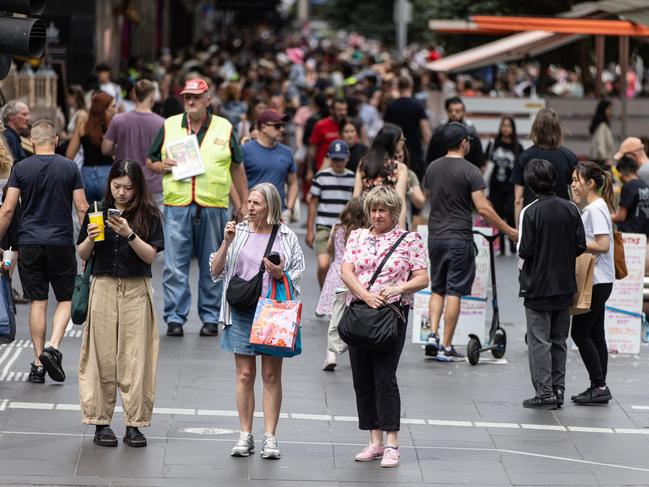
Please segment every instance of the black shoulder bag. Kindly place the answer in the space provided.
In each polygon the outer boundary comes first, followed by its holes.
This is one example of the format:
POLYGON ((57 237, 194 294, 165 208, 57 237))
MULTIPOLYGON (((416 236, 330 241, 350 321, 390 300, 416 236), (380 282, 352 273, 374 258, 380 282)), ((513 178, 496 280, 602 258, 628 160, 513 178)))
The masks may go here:
MULTIPOLYGON (((239 312, 249 312, 255 309, 262 292, 263 276, 265 269, 263 262, 260 265, 259 271, 251 280, 246 280, 238 276, 234 276, 230 279, 226 294, 226 299, 229 305, 239 312)), ((271 250, 280 225, 274 225, 266 248, 263 255, 265 258, 271 250)))
MULTIPOLYGON (((351 346, 367 350, 382 350, 389 349, 397 342, 400 323, 405 324, 405 318, 400 308, 393 304, 388 304, 380 308, 373 309, 363 301, 357 300, 352 302, 345 309, 338 326, 338 331, 342 340, 351 346)), ((389 258, 409 232, 404 232, 388 252, 375 271, 367 286, 367 290, 369 291, 389 258)))

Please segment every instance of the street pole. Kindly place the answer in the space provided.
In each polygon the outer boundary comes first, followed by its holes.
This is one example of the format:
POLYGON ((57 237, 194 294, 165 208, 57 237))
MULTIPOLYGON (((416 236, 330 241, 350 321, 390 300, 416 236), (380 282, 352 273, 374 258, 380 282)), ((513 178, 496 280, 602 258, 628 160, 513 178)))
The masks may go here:
POLYGON ((412 3, 407 0, 395 0, 394 7, 394 20, 396 24, 396 38, 397 56, 400 61, 404 59, 404 53, 407 43, 407 26, 412 20, 412 3))
POLYGON ((626 93, 627 89, 627 76, 629 65, 629 58, 630 54, 629 43, 629 36, 621 36, 619 39, 619 53, 620 75, 620 85, 621 107, 621 138, 624 139, 627 135, 627 120, 628 112, 627 97, 626 93))
POLYGON ((298 0, 297 10, 297 14, 298 20, 301 26, 305 25, 309 20, 309 0, 298 0))

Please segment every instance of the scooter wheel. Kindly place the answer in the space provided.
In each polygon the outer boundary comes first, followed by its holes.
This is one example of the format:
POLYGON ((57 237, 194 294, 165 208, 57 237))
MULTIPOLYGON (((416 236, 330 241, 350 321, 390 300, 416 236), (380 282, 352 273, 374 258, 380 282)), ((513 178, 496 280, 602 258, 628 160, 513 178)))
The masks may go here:
POLYGON ((480 356, 480 344, 479 340, 475 338, 471 338, 468 343, 467 348, 467 357, 470 364, 474 365, 478 364, 480 356))
POLYGON ((505 354, 506 350, 507 340, 506 334, 504 329, 498 328, 494 337, 494 343, 495 347, 491 351, 493 357, 497 359, 502 358, 505 354))

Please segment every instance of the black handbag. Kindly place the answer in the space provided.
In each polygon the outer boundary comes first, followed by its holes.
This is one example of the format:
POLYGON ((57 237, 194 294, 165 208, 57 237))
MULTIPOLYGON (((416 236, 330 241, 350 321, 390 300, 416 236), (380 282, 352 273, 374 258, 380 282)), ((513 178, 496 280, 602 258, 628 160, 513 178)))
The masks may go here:
MULTIPOLYGON (((346 306, 338 326, 338 331, 341 339, 349 345, 362 349, 380 351, 392 347, 398 340, 399 327, 402 322, 405 326, 406 321, 400 305, 388 304, 380 308, 372 308, 363 301, 357 300, 346 306)), ((388 252, 375 271, 367 286, 367 290, 369 291, 389 258, 409 232, 404 232, 388 252)))
MULTIPOLYGON (((263 276, 265 269, 263 262, 260 265, 259 271, 255 276, 248 280, 246 280, 238 276, 234 276, 230 279, 228 287, 226 291, 226 299, 229 305, 236 310, 242 312, 249 312, 255 309, 262 292, 263 280, 263 276)), ((274 225, 266 248, 263 255, 265 258, 271 250, 280 225, 274 225)))

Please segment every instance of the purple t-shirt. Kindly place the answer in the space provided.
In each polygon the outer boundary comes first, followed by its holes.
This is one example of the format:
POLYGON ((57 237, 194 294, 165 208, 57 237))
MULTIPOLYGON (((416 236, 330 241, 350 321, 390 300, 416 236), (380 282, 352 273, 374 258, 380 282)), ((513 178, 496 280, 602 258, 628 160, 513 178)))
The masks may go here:
POLYGON ((115 115, 112 120, 104 137, 115 143, 115 160, 128 159, 137 161, 142 167, 147 182, 152 193, 162 193, 162 175, 151 171, 146 168, 146 163, 148 151, 154 139, 164 123, 164 118, 154 113, 149 113, 132 111, 115 115))
MULTIPOLYGON (((254 277, 258 273, 262 257, 262 253, 268 244, 270 234, 266 234, 250 232, 247 240, 240 252, 238 256, 234 275, 241 277, 243 279, 248 280, 254 277)), ((263 277, 262 292, 261 296, 266 297, 269 288, 270 280, 270 275, 266 272, 263 277)), ((285 260, 281 247, 279 232, 272 245, 272 251, 278 252, 283 260, 285 260)))

